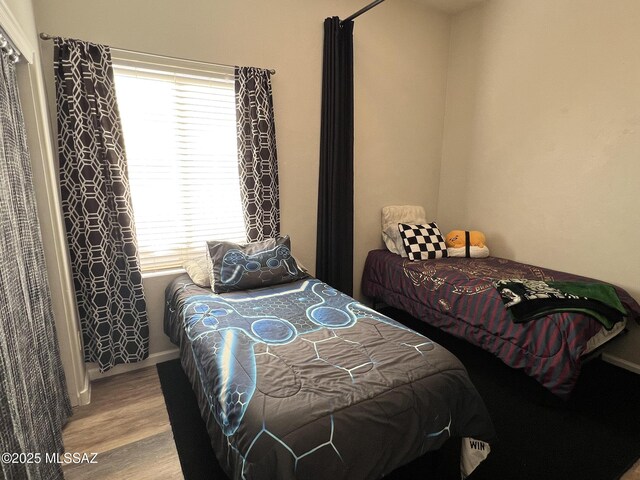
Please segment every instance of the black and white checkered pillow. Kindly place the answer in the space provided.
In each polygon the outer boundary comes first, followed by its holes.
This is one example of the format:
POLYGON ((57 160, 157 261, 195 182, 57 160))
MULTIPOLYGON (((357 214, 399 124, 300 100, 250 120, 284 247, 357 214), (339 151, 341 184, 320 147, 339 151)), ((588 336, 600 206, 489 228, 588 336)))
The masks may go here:
POLYGON ((407 254, 410 260, 420 260, 435 259, 447 257, 447 249, 445 241, 435 222, 423 225, 398 223, 398 228, 407 254))

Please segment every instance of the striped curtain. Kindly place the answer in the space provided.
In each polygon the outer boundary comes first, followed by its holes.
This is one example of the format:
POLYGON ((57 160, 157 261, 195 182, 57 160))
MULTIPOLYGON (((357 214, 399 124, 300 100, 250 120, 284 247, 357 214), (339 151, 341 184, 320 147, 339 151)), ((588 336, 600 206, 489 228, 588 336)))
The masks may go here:
POLYGON ((270 74, 268 70, 249 67, 235 67, 235 85, 238 153, 241 194, 248 242, 261 241, 267 238, 277 238, 280 233, 279 185, 274 115, 270 74))
POLYGON ((118 364, 140 361, 148 357, 149 329, 135 234, 124 145, 116 99, 110 51, 109 47, 76 40, 54 38, 54 50, 61 196, 79 315, 83 335, 85 361, 97 363, 102 372, 118 364))
POLYGON ((4 51, 0 56, 0 322, 0 454, 30 454, 32 461, 0 462, 0 479, 62 479, 60 464, 45 461, 45 454, 63 453, 63 444, 61 430, 71 412, 55 329, 41 235, 36 209, 31 167, 21 106, 19 100, 14 63, 4 51), (41 456, 38 463, 36 454, 41 456))

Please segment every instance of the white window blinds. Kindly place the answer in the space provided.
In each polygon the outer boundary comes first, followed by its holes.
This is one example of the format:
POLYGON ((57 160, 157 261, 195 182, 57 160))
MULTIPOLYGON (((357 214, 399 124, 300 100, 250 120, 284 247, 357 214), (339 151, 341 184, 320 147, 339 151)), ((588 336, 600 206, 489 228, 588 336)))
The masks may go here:
POLYGON ((114 54, 113 58, 117 97, 123 128, 141 266, 143 271, 159 270, 180 267, 184 259, 205 253, 205 240, 216 239, 242 242, 246 240, 239 185, 236 134, 235 99, 232 69, 138 54, 114 54))

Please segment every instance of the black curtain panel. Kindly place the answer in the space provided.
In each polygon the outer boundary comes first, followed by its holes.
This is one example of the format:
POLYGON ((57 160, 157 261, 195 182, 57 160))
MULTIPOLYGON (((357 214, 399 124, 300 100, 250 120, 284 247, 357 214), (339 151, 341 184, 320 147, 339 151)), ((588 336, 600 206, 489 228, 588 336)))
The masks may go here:
POLYGON ((238 154, 242 203, 248 242, 262 241, 267 238, 279 237, 280 231, 279 185, 274 115, 270 74, 268 70, 250 67, 235 67, 235 86, 238 154))
POLYGON ((55 328, 42 241, 36 207, 31 164, 27 145, 26 132, 19 98, 14 64, 5 51, 0 56, 0 317, 0 453, 15 456, 0 461, 0 478, 13 479, 59 479, 63 477, 60 464, 46 460, 45 456, 63 452, 62 428, 71 412, 55 328))
POLYGON ((116 100, 110 51, 109 47, 70 39, 56 38, 54 50, 57 107, 58 145, 61 196, 77 302, 83 336, 85 361, 97 363, 102 372, 117 364, 140 361, 147 357, 149 336, 146 307, 138 256, 121 124, 116 100))
POLYGON ((353 107, 353 21, 341 23, 337 16, 324 20, 324 43, 320 151, 316 263, 316 276, 346 294, 353 295, 353 182, 354 178, 353 159, 354 114, 353 107))

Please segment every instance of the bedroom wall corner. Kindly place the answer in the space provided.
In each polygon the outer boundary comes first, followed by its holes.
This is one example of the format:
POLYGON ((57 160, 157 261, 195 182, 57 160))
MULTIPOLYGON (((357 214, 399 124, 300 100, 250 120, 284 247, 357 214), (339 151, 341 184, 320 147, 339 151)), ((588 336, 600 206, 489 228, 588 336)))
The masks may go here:
POLYGON ((637 266, 640 262, 640 250, 628 246, 629 240, 640 236, 640 205, 637 193, 640 176, 640 95, 637 86, 640 82, 640 38, 636 33, 640 17, 640 5, 637 1, 567 0, 492 0, 483 5, 453 17, 451 55, 438 216, 446 228, 482 229, 486 234, 488 244, 495 255, 597 278, 618 284, 640 300, 637 266))
POLYGON ((430 220, 436 218, 445 108, 445 97, 450 29, 450 16, 429 6, 408 0, 385 3, 356 20, 354 36, 355 115, 354 250, 354 298, 361 299, 361 278, 367 254, 370 250, 383 247, 381 235, 381 209, 388 205, 423 205, 430 220))
POLYGON ((445 235, 450 230, 459 228, 474 229, 467 215, 468 189, 469 175, 466 163, 478 140, 473 129, 474 119, 477 113, 475 101, 478 88, 479 72, 482 67, 482 27, 483 6, 476 7, 451 16, 451 28, 447 72, 447 79, 441 160, 436 217, 441 230, 445 235), (460 136, 466 140, 460 142, 460 136))

